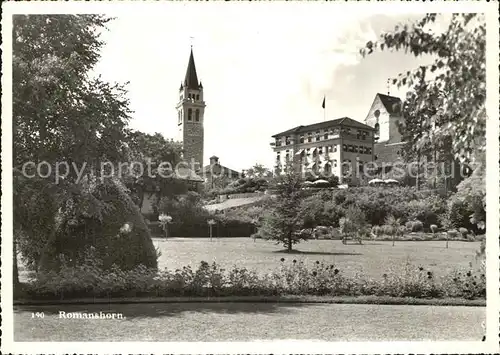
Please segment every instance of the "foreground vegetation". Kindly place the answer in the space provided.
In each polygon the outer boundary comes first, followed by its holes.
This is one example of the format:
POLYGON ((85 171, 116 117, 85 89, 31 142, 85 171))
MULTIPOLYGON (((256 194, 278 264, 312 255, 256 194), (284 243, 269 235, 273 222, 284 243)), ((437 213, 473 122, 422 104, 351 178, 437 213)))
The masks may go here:
POLYGON ((24 285, 24 296, 33 299, 65 299, 91 297, 132 297, 151 296, 155 297, 178 296, 243 296, 256 295, 261 296, 284 295, 374 296, 428 298, 457 298, 470 299, 485 298, 485 276, 484 267, 476 270, 470 268, 448 272, 443 275, 435 275, 434 271, 408 262, 388 268, 385 273, 375 278, 360 274, 350 275, 338 265, 318 260, 310 266, 299 260, 283 257, 279 259, 280 266, 265 274, 243 267, 223 268, 215 262, 211 264, 202 261, 196 269, 186 266, 181 269, 173 270, 165 269, 161 271, 140 266, 132 270, 124 271, 115 266, 107 270, 102 268, 102 262, 89 251, 85 263, 76 267, 65 265, 59 271, 39 272, 36 279, 24 285))

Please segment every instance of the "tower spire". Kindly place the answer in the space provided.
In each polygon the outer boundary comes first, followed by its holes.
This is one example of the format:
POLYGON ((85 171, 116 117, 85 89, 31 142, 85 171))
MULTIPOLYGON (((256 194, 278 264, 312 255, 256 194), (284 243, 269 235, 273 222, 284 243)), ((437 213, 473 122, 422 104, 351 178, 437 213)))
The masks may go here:
POLYGON ((184 82, 184 86, 190 89, 195 89, 196 91, 199 87, 199 83, 196 70, 194 59, 193 50, 191 46, 191 50, 187 69, 184 82))

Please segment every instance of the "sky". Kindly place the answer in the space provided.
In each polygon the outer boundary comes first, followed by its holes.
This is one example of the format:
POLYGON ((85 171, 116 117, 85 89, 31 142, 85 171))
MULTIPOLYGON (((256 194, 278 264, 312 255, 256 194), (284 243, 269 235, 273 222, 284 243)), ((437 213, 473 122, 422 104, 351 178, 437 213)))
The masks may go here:
MULTIPOLYGON (((335 6, 287 7, 275 6, 250 16, 243 7, 201 8, 195 4, 184 4, 153 13, 122 14, 109 23, 101 38, 106 43, 101 52, 102 56, 94 71, 106 80, 128 84, 130 106, 133 111, 130 127, 148 133, 159 132, 167 138, 176 138, 177 116, 175 107, 179 99, 179 86, 184 78, 192 45, 199 80, 203 83, 206 106, 205 113, 204 164, 211 155, 218 155, 221 164, 238 171, 259 163, 271 168, 275 159, 270 145, 272 135, 299 125, 305 125, 346 116, 359 121, 363 121, 377 93, 388 93, 387 80, 429 61, 398 52, 375 53, 363 59, 358 52, 369 40, 375 40, 384 31, 390 31, 399 23, 410 23, 423 15, 380 14, 341 11, 335 6), (320 106, 326 96, 326 111, 320 106)), ((390 86, 389 93, 404 99, 405 90, 390 86)))

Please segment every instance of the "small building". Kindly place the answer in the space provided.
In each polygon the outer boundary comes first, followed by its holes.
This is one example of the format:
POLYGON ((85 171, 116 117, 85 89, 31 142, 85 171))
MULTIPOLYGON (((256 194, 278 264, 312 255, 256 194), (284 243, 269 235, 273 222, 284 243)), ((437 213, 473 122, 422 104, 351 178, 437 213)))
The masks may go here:
POLYGON ((238 179, 242 177, 241 173, 220 164, 219 157, 213 155, 210 159, 210 164, 204 167, 203 172, 203 176, 205 183, 213 185, 216 180, 220 178, 225 178, 230 181, 238 179))
POLYGON ((276 155, 275 171, 282 174, 289 163, 296 169, 304 173, 310 172, 320 177, 338 176, 340 184, 357 184, 362 176, 362 170, 365 163, 372 162, 374 158, 374 128, 370 126, 354 120, 349 117, 345 117, 304 126, 302 125, 273 135, 274 140, 271 144, 276 155))

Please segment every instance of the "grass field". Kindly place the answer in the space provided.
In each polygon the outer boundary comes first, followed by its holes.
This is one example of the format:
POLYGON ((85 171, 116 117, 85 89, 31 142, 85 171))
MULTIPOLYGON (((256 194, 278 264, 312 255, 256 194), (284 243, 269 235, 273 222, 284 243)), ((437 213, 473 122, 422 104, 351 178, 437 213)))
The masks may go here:
POLYGON ((168 240, 160 239, 154 239, 154 245, 160 249, 162 254, 159 259, 159 267, 173 269, 189 266, 196 268, 202 260, 211 263, 215 261, 226 268, 235 266, 244 267, 261 272, 266 272, 280 266, 280 258, 284 258, 289 262, 294 259, 311 264, 318 260, 330 264, 334 264, 343 272, 351 275, 357 272, 361 272, 369 276, 378 278, 392 266, 396 267, 407 261, 430 270, 439 275, 460 267, 467 267, 470 261, 474 263, 474 253, 479 247, 480 242, 449 242, 449 248, 445 248, 445 242, 438 241, 398 242, 392 247, 392 242, 378 241, 367 241, 362 245, 353 244, 343 245, 339 240, 316 240, 300 243, 294 247, 296 252, 292 254, 285 253, 282 246, 271 241, 259 240, 254 241, 249 238, 228 238, 224 239, 172 239, 168 240))
POLYGON ((407 306, 374 305, 279 303, 179 303, 175 304, 97 305, 80 306, 72 305, 15 307, 14 320, 15 341, 238 341, 284 339, 314 339, 330 341, 423 340, 463 340, 479 341, 483 335, 481 325, 485 319, 486 307, 407 306), (118 320, 63 319, 58 318, 59 311, 70 312, 121 312, 126 319, 118 320), (44 312, 45 318, 31 318, 32 312, 44 312))

